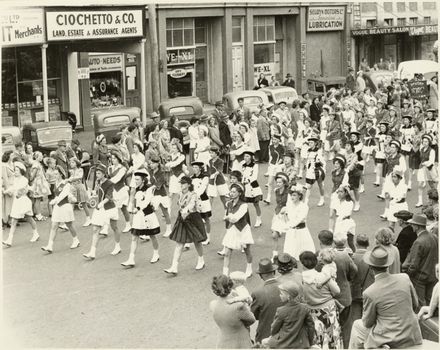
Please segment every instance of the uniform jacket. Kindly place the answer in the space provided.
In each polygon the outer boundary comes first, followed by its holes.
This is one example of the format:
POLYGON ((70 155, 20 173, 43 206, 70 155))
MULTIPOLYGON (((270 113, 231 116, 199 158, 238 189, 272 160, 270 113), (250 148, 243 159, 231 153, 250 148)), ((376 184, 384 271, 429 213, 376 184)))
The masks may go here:
POLYGON ((414 288, 407 275, 403 274, 390 274, 386 272, 376 276, 376 280, 363 294, 363 315, 362 319, 364 326, 371 329, 369 334, 365 342, 365 348, 379 348, 386 343, 392 348, 409 348, 415 345, 422 343, 421 333, 416 314, 414 312, 418 305, 417 296, 414 288))

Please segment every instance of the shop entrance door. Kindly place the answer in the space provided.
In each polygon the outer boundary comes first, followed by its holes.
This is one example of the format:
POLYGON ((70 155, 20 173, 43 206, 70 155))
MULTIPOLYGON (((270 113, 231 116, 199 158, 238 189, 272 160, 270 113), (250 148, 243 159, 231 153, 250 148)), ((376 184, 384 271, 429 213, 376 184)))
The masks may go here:
POLYGON ((138 81, 138 77, 140 73, 137 67, 137 62, 139 58, 138 55, 130 54, 125 54, 125 82, 126 90, 125 88, 126 106, 129 107, 137 107, 141 108, 140 93, 140 89, 138 81))
POLYGON ((195 69, 196 91, 196 96, 200 98, 204 103, 208 102, 208 97, 207 74, 207 47, 205 46, 195 48, 195 69))
POLYGON ((243 47, 241 46, 233 46, 232 49, 233 74, 233 91, 239 91, 243 90, 243 47))

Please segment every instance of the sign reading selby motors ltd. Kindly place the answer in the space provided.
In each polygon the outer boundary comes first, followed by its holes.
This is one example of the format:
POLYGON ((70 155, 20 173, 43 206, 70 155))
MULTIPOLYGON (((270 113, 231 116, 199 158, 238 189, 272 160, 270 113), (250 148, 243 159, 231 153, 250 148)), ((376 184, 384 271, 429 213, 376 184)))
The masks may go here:
POLYGON ((45 42, 44 15, 43 9, 9 9, 7 10, 1 11, 0 17, 1 33, 1 46, 17 45, 40 44, 45 42))
POLYGON ((143 36, 143 9, 121 10, 115 10, 109 9, 107 10, 73 10, 59 11, 46 10, 47 40, 49 41, 83 40, 111 38, 126 38, 143 36))
POLYGON ((344 30, 345 20, 345 7, 341 6, 341 7, 308 7, 307 26, 307 31, 337 31, 344 30))

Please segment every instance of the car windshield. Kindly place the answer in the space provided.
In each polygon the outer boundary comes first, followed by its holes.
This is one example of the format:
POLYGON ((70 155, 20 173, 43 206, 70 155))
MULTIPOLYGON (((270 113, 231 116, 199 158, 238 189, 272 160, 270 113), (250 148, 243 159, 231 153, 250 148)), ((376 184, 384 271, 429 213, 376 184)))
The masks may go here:
POLYGON ((56 142, 61 140, 65 140, 66 142, 70 142, 72 138, 72 130, 70 126, 68 127, 53 128, 43 129, 37 130, 37 132, 38 138, 40 143, 51 143, 56 142))
POLYGON ((324 84, 320 83, 316 83, 315 86, 315 91, 319 93, 323 93, 325 92, 324 89, 324 84))
POLYGON ((257 105, 263 102, 262 98, 258 96, 246 96, 248 97, 243 97, 244 106, 245 105, 257 105))
MULTIPOLYGON (((283 91, 285 92, 280 92, 275 94, 277 102, 278 101, 287 101, 293 99, 294 97, 292 93, 288 91, 283 91)), ((270 102, 272 102, 271 100, 270 102)))
POLYGON ((333 88, 337 89, 341 88, 343 84, 335 83, 333 84, 327 84, 326 87, 327 85, 327 90, 329 90, 333 88))
POLYGON ((379 75, 374 75, 371 77, 374 84, 377 86, 381 83, 389 85, 391 84, 392 74, 391 75, 387 75, 379 74, 381 75, 377 74, 379 75))
POLYGON ((194 115, 195 113, 193 107, 189 106, 181 106, 177 107, 174 107, 169 109, 169 114, 172 115, 181 115, 179 116, 186 115, 194 115))
POLYGON ((7 145, 14 144, 12 135, 10 134, 2 134, 2 143, 3 145, 7 145))
POLYGON ((103 126, 108 126, 123 125, 128 124, 130 123, 130 119, 128 115, 115 115, 107 117, 106 117, 103 122, 103 126))

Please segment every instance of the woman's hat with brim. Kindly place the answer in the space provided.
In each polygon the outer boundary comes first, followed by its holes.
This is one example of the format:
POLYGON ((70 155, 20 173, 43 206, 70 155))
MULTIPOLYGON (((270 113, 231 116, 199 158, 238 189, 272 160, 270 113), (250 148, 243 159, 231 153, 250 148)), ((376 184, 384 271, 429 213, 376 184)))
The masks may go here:
POLYGON ((239 125, 241 128, 242 126, 246 128, 246 131, 249 131, 249 125, 248 124, 244 122, 240 122, 239 125))
POLYGON ((404 221, 407 221, 413 217, 413 214, 410 212, 406 210, 401 210, 395 213, 394 214, 395 217, 404 221))
POLYGON ((387 267, 393 264, 393 258, 383 246, 375 246, 371 251, 367 251, 363 257, 363 261, 368 265, 375 267, 387 267))
POLYGON ((103 134, 99 134, 98 136, 97 134, 96 141, 99 145, 103 140, 105 137, 103 134))
POLYGON ((142 169, 138 169, 138 170, 134 172, 134 176, 138 176, 145 177, 149 176, 149 174, 147 170, 143 168, 142 169))
POLYGON ((72 157, 68 160, 73 161, 74 161, 77 167, 80 167, 81 165, 81 161, 76 157, 72 157))
POLYGON ((243 185, 240 183, 233 183, 235 184, 231 184, 230 187, 231 189, 234 188, 238 190, 239 192, 244 193, 245 190, 243 185))
POLYGON ((205 114, 204 114, 200 117, 199 121, 202 122, 207 122, 209 120, 209 116, 205 114))
POLYGON ((243 152, 243 155, 247 155, 246 154, 251 156, 252 157, 256 156, 255 155, 255 153, 249 150, 247 150, 243 152))
POLYGON ((408 220, 407 222, 408 224, 412 224, 424 227, 426 227, 427 223, 427 218, 425 215, 417 214, 413 216, 412 219, 408 220))
POLYGON ((402 119, 404 118, 408 118, 406 119, 412 120, 413 117, 410 115, 404 115, 403 114, 402 119))
POLYGON ((123 161, 123 156, 121 152, 117 150, 113 150, 112 152, 111 150, 111 155, 115 156, 119 161, 121 164, 123 161))
POLYGON ((386 121, 382 121, 377 124, 381 125, 385 125, 388 126, 389 124, 390 123, 386 121))
POLYGON ((317 136, 314 135, 310 136, 307 140, 307 141, 311 141, 318 142, 319 140, 319 138, 317 136))
POLYGON ((16 161, 15 163, 14 161, 14 167, 17 167, 24 171, 26 171, 26 166, 21 162, 20 161, 16 161))
POLYGON ((344 166, 345 168, 346 163, 346 159, 343 155, 340 154, 336 155, 332 162, 339 161, 343 168, 344 166))
POLYGON ((400 149, 401 147, 401 143, 397 140, 392 140, 390 143, 390 145, 395 145, 396 147, 400 149))
POLYGON ((240 183, 242 179, 242 175, 243 176, 241 172, 237 170, 233 170, 232 172, 231 170, 230 177, 234 177, 238 179, 240 183))
POLYGON ((259 266, 256 272, 258 274, 264 274, 274 272, 278 269, 278 265, 274 264, 273 264, 271 260, 267 258, 264 258, 259 261, 259 266))
POLYGON ((361 132, 355 131, 351 131, 350 134, 350 136, 354 134, 355 135, 359 138, 361 134, 359 133, 361 132))
POLYGON ((287 174, 283 172, 278 172, 277 174, 276 172, 275 179, 279 178, 283 180, 284 180, 285 183, 289 183, 289 178, 287 174))
POLYGON ((424 134, 422 137, 422 139, 427 139, 432 145, 433 140, 432 136, 428 134, 424 134))
POLYGON ((160 163, 160 157, 156 155, 153 154, 150 158, 149 160, 154 163, 160 163))
POLYGON ((191 164, 191 166, 195 166, 204 167, 204 163, 200 161, 193 161, 191 164))
POLYGON ((430 108, 426 110, 426 112, 430 112, 435 113, 437 112, 437 110, 433 108, 430 108))
POLYGON ((283 104, 286 105, 288 104, 284 101, 281 101, 279 102, 278 103, 279 106, 283 104))
POLYGON ((273 134, 272 137, 273 139, 277 139, 281 141, 281 135, 279 134, 273 134))
POLYGON ((289 157, 293 159, 295 158, 295 154, 291 151, 287 151, 283 156, 285 157, 289 157))
POLYGON ((216 152, 214 153, 218 154, 220 153, 220 149, 216 146, 211 146, 209 150, 211 152, 216 152))
POLYGON ((192 180, 191 178, 187 176, 183 176, 180 180, 179 183, 182 184, 192 184, 192 180))
POLYGON ((403 178, 403 171, 399 169, 394 169, 391 174, 393 176, 397 176, 401 178, 403 178))

